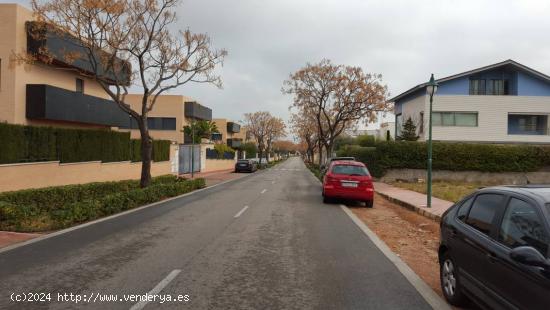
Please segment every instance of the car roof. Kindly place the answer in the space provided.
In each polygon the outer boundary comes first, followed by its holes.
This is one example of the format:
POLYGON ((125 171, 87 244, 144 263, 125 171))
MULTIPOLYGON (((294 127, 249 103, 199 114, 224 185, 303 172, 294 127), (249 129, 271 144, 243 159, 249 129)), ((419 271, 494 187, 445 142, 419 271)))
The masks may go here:
POLYGON ((332 165, 346 165, 359 166, 364 167, 365 165, 361 162, 349 160, 336 160, 332 162, 332 165))
POLYGON ((491 190, 499 190, 504 191, 521 194, 529 196, 534 196, 540 200, 544 203, 550 203, 550 184, 528 184, 526 185, 508 185, 489 187, 484 188, 480 191, 491 190))

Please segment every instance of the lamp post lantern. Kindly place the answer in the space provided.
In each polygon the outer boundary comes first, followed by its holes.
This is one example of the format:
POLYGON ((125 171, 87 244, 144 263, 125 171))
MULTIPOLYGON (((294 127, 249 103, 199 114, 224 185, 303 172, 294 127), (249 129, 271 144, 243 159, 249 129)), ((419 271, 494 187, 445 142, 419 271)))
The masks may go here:
POLYGON ((438 85, 435 81, 433 73, 427 85, 426 90, 429 97, 430 102, 429 109, 429 122, 428 145, 428 153, 427 174, 428 172, 427 179, 427 207, 431 209, 432 191, 432 116, 433 96, 437 91, 438 85))

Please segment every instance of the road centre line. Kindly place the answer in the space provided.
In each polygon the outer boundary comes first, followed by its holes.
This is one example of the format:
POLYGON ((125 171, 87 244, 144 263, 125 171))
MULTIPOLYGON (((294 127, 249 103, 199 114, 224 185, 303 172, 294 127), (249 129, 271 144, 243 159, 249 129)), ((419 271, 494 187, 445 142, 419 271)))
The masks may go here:
MULTIPOLYGON (((176 269, 172 271, 161 281, 150 291, 146 294, 151 295, 155 295, 159 294, 161 290, 167 286, 181 271, 180 269, 176 269)), ((148 300, 143 300, 131 307, 130 310, 139 310, 144 308, 149 302, 148 300)))
POLYGON ((241 216, 249 207, 248 204, 247 206, 243 206, 245 207, 239 211, 234 217, 235 218, 237 218, 241 216))
POLYGON ((267 190, 268 189, 263 189, 261 192, 261 194, 264 194, 267 190))

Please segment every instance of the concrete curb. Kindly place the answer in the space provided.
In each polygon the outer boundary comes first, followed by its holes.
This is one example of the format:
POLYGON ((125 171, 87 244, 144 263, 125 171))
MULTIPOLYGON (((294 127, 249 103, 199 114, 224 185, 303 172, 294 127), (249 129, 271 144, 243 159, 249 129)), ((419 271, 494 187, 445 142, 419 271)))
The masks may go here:
POLYGON ((415 212, 425 217, 434 221, 439 222, 441 221, 441 216, 429 212, 423 208, 417 206, 407 202, 388 195, 378 191, 377 192, 375 188, 375 192, 387 200, 398 205, 415 212))

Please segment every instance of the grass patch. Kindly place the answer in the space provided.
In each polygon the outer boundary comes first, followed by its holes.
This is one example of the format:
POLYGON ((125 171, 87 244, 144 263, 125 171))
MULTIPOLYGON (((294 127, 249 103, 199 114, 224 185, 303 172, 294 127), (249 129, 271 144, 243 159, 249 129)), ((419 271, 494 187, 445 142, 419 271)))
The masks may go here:
MULTIPOLYGON (((432 184, 432 192, 433 196, 447 201, 456 202, 465 196, 475 191, 481 187, 493 185, 476 182, 472 183, 453 181, 434 181, 432 184)), ((427 183, 416 183, 396 182, 392 182, 391 185, 425 194, 426 194, 427 190, 427 183)))
POLYGON ((313 173, 315 177, 322 181, 322 177, 320 167, 319 165, 312 163, 306 163, 307 168, 313 173))
POLYGON ((139 180, 130 180, 115 182, 103 182, 33 189, 2 193, 0 195, 0 230, 23 232, 32 232, 47 231, 65 228, 78 224, 172 197, 205 187, 205 179, 188 180, 169 175, 153 178, 150 186, 143 189, 139 187, 139 180))

